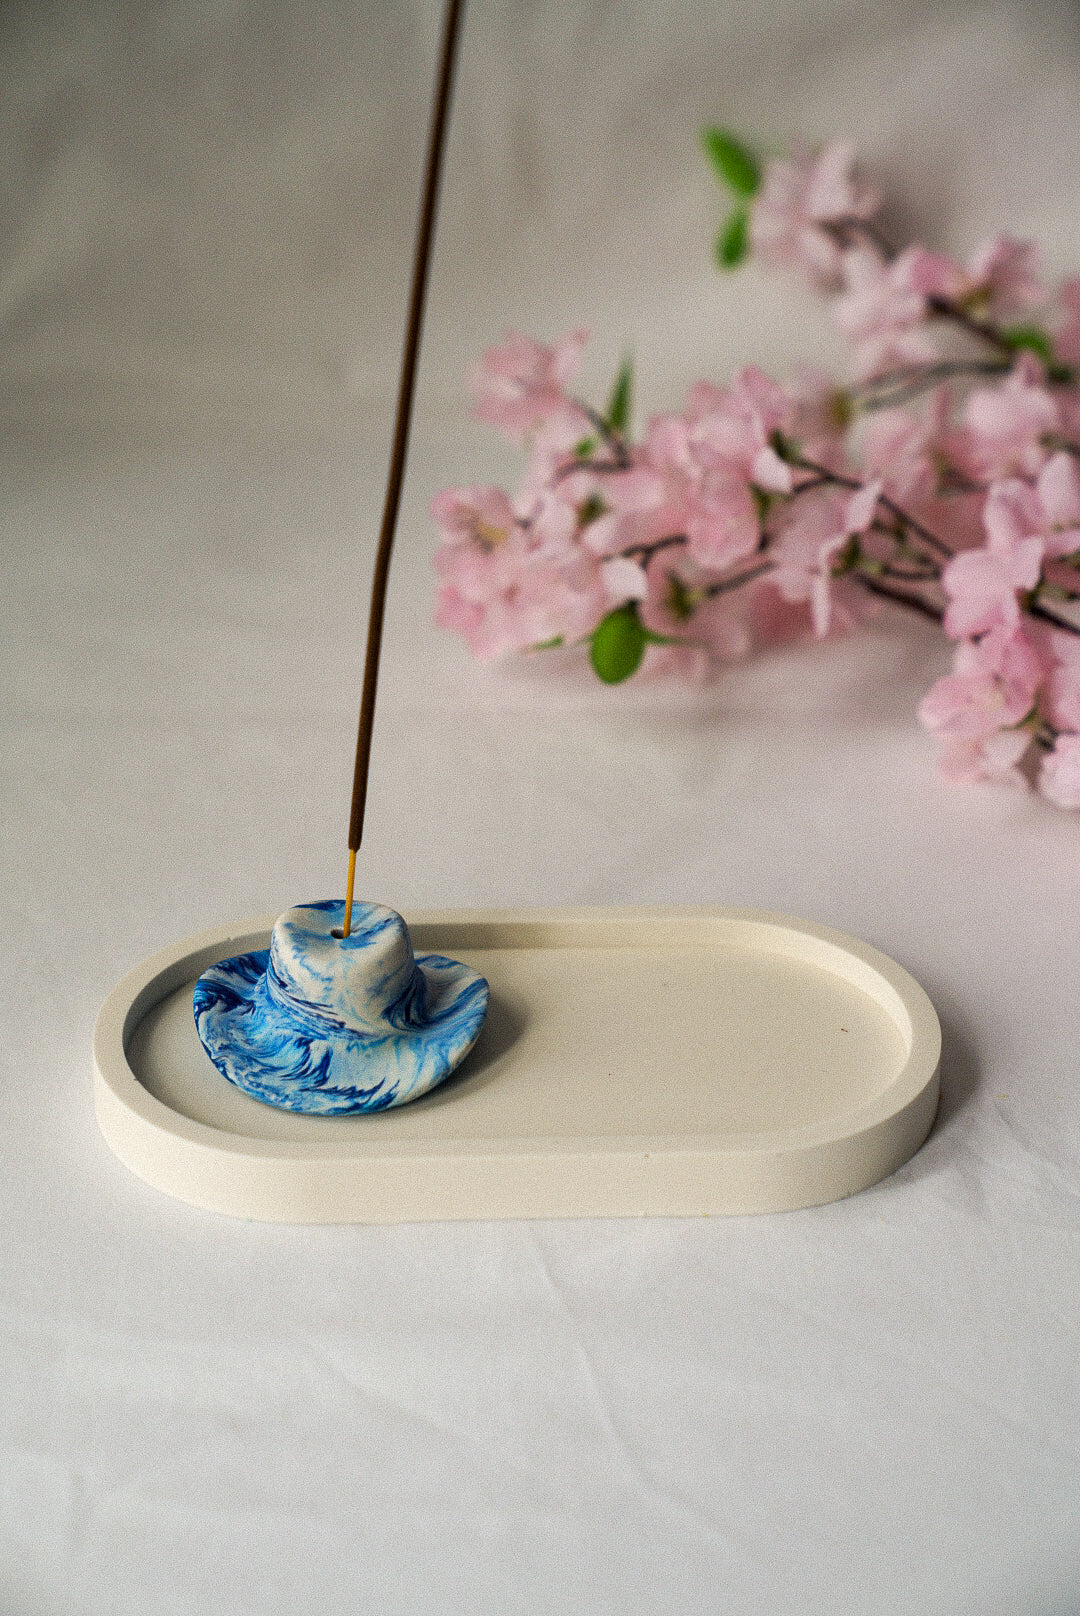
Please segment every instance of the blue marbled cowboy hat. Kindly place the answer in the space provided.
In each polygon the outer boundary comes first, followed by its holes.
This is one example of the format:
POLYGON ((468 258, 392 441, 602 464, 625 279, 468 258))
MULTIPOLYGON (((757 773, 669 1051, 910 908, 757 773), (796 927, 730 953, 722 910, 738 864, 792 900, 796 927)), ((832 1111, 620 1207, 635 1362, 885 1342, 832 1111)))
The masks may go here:
POLYGON ((382 1110, 417 1098, 437 1085, 458 1065, 476 1041, 488 1009, 488 982, 470 967, 438 955, 414 956, 407 926, 396 911, 376 904, 355 904, 349 938, 342 939, 344 901, 330 900, 295 907, 277 919, 269 948, 216 963, 200 976, 194 990, 194 1016, 200 1039, 214 1065, 231 1082, 256 1099, 288 1110, 325 1115, 382 1110))

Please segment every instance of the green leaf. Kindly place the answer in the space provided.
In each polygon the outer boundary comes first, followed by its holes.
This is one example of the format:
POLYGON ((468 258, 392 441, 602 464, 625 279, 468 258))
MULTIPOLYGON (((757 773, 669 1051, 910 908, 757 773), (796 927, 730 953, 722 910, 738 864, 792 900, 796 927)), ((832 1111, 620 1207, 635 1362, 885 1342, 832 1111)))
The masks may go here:
POLYGON ((605 423, 612 432, 621 436, 625 434, 629 425, 632 398, 633 362, 628 355, 622 361, 610 395, 605 414, 605 423))
POLYGON ((756 195, 761 185, 761 170, 759 160, 730 132, 716 127, 709 127, 702 132, 701 141, 706 154, 717 174, 737 196, 748 199, 756 195))
POLYGON ((593 456, 598 446, 598 442, 596 436, 588 436, 581 439, 574 447, 573 453, 575 458, 581 460, 588 460, 593 456))
POLYGON ((602 681, 609 684, 617 684, 629 678, 640 666, 646 646, 646 632, 639 618, 636 605, 629 603, 614 610, 603 619, 593 633, 590 648, 590 659, 595 672, 602 681))
POLYGON ((1001 335, 1014 351, 1027 350, 1033 352, 1048 365, 1053 364, 1054 356, 1051 341, 1045 330, 1036 326, 1016 326, 1002 330, 1001 335))
POLYGON ((748 251, 748 214, 744 208, 738 206, 731 214, 720 231, 715 244, 715 254, 718 264, 725 269, 733 269, 743 261, 748 251))
POLYGON ((538 652, 562 647, 565 644, 563 636, 556 636, 544 641, 535 643, 529 648, 533 651, 538 652))

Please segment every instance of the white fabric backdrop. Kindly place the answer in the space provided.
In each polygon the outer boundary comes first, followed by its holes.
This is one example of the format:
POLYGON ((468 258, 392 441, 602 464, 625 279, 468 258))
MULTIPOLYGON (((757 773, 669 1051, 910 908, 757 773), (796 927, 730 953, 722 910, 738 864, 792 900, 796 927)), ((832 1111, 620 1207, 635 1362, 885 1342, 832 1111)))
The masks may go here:
POLYGON ((850 132, 889 185, 894 224, 963 250, 999 224, 1043 238, 1053 269, 1080 265, 1080 22, 1070 6, 775 0, 765 5, 474 0, 467 19, 414 442, 395 565, 364 862, 364 890, 396 905, 732 901, 791 911, 861 934, 913 970, 938 1004, 947 1033, 943 1114, 909 1168, 851 1203, 768 1220, 289 1229, 231 1223, 167 1200, 126 1174, 96 1134, 90 1092, 90 1030, 101 998, 140 957, 193 930, 340 889, 364 607, 381 487, 438 8, 426 4, 164 3, 116 8, 87 0, 0 12, 0 494, 4 627, 0 656, 4 975, 0 1002, 0 1611, 7 1613, 575 1612, 758 1612, 783 1616, 1060 1616, 1080 1608, 1080 1373, 1076 956, 1080 822, 1008 791, 945 788, 912 712, 945 658, 932 632, 886 616, 868 636, 763 658, 697 690, 643 684, 606 692, 565 663, 480 670, 431 627, 429 496, 440 486, 511 470, 513 458, 464 417, 461 372, 509 324, 547 336, 584 321, 596 333, 588 379, 599 392, 624 345, 638 355, 642 409, 678 402, 688 382, 753 358, 782 372, 831 348, 819 310, 791 286, 750 273, 721 281, 708 260, 721 203, 695 147, 698 126, 716 117, 766 138, 850 132))

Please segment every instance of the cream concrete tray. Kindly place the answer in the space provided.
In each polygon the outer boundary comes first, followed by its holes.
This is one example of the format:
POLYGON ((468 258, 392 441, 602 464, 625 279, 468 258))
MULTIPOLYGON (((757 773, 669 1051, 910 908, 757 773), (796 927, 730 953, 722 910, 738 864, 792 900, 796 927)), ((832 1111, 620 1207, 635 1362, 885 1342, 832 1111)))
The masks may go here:
POLYGON ((417 1103, 372 1115, 323 1118, 276 1111, 227 1084, 204 1054, 192 1018, 192 988, 198 973, 220 958, 268 946, 272 917, 192 937, 147 960, 120 983, 102 1007, 94 1035, 96 1111, 103 1135, 120 1160, 148 1183, 196 1205, 240 1217, 289 1222, 384 1222, 434 1219, 755 1213, 822 1204, 872 1185, 905 1163, 926 1139, 939 1101, 940 1028, 931 1002, 909 974, 871 947, 824 928, 751 910, 661 909, 427 912, 409 917, 416 950, 460 957, 489 977, 493 1002, 478 1044, 458 1073, 417 1103))

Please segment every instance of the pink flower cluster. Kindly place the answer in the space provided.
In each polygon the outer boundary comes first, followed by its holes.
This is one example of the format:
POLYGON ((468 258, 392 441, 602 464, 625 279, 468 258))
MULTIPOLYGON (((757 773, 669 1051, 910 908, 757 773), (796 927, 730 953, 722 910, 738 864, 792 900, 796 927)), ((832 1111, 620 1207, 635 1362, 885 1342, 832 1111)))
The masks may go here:
POLYGON ((785 387, 749 367, 724 386, 698 382, 680 411, 654 416, 637 438, 629 430, 630 374, 624 369, 603 412, 572 392, 586 335, 577 331, 549 347, 514 333, 485 355, 472 376, 476 414, 528 450, 524 477, 515 493, 488 486, 447 489, 432 504, 440 531, 437 623, 462 634, 478 658, 559 645, 588 645, 597 674, 615 683, 648 664, 696 670, 746 655, 756 642, 857 624, 884 598, 938 622, 956 646, 952 671, 933 685, 920 705, 920 720, 939 737, 946 777, 1031 783, 1061 807, 1080 807, 1080 390, 1080 277, 1053 288, 1042 282, 1036 249, 1001 235, 961 262, 916 244, 896 252, 877 230, 877 194, 855 178, 852 149, 839 142, 766 164, 746 214, 751 255, 801 271, 824 294, 851 349, 851 375, 843 383, 812 373, 785 387))

